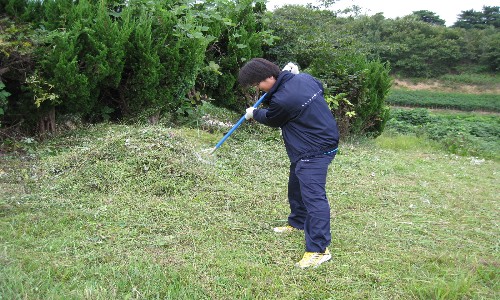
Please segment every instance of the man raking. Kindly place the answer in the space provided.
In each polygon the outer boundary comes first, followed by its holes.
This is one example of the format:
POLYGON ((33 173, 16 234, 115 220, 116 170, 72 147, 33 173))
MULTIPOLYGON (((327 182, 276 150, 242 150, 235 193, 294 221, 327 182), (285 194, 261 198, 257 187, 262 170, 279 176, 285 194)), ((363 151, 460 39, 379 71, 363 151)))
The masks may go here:
POLYGON ((275 232, 284 233, 299 230, 304 230, 306 247, 304 257, 295 265, 301 268, 316 267, 332 258, 328 248, 331 241, 330 224, 330 208, 325 189, 328 166, 336 155, 339 137, 336 121, 324 98, 322 83, 310 75, 304 73, 298 74, 298 68, 290 63, 282 72, 276 64, 261 58, 254 58, 247 63, 240 69, 238 81, 242 86, 255 86, 266 92, 263 103, 268 104, 267 108, 260 109, 253 107, 247 109, 245 118, 254 120, 268 126, 281 128, 284 142, 290 162, 290 169, 288 185, 288 198, 291 211, 286 226, 273 228, 275 232))

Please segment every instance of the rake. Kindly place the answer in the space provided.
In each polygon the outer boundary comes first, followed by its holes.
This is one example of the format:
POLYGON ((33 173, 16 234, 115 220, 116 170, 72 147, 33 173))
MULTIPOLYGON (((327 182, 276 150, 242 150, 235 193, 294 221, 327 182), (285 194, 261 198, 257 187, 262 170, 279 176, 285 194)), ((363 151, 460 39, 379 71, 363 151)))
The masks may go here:
MULTIPOLYGON (((211 148, 207 149, 201 151, 203 152, 208 152, 209 154, 213 154, 227 139, 246 119, 244 114, 239 120, 224 136, 215 146, 214 148, 211 148)), ((264 99, 266 95, 266 92, 265 94, 261 96, 259 100, 252 106, 256 108, 261 104, 264 99)))

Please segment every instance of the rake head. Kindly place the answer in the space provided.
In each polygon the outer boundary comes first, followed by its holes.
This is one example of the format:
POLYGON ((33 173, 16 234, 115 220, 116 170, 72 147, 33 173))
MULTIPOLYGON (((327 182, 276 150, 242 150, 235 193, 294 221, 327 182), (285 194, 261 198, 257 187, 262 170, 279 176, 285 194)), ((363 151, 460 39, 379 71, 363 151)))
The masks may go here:
POLYGON ((214 160, 215 156, 213 154, 217 148, 215 147, 213 148, 209 148, 200 150, 200 152, 196 152, 194 153, 195 155, 199 161, 210 165, 215 165, 215 161, 214 160))

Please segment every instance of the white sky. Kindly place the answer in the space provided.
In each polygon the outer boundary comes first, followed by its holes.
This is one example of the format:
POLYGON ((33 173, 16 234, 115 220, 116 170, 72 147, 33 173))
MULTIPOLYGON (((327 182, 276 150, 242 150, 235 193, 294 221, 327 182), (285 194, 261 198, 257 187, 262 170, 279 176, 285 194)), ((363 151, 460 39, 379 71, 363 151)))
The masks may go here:
MULTIPOLYGON (((482 6, 500 6, 500 0, 477 0, 473 1, 467 0, 422 0, 412 1, 390 0, 339 0, 330 8, 333 10, 344 9, 356 5, 361 7, 361 13, 368 15, 373 15, 379 12, 383 12, 384 17, 393 19, 397 17, 402 17, 410 14, 414 11, 422 10, 426 10, 434 12, 442 19, 446 21, 446 26, 450 26, 454 24, 459 14, 463 11, 473 9, 476 11, 482 11, 482 6)), ((268 0, 267 7, 271 11, 277 6, 282 6, 286 4, 294 4, 319 3, 314 0, 268 0)))

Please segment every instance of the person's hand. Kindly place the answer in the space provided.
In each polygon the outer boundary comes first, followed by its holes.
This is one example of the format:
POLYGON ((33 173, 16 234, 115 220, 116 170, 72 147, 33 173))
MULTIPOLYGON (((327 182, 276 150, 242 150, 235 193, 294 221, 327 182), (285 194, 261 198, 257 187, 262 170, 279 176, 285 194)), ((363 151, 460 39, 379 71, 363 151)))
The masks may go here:
POLYGON ((248 120, 253 118, 253 112, 255 109, 254 107, 250 107, 246 109, 245 119, 248 120))
POLYGON ((289 62, 283 69, 283 71, 289 71, 293 74, 299 74, 299 70, 297 65, 296 65, 291 62, 289 62))

